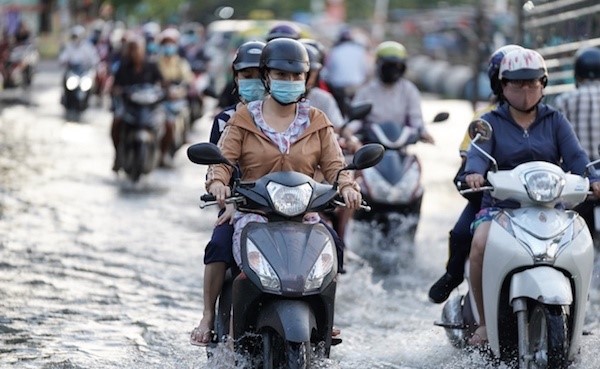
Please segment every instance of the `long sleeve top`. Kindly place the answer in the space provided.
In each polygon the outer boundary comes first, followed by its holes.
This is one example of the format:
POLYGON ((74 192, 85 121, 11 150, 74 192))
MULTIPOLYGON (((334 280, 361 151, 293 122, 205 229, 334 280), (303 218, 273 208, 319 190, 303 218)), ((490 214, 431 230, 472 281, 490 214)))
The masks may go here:
MULTIPOLYGON (((534 161, 544 161, 563 166, 564 170, 580 175, 584 175, 589 159, 579 142, 570 123, 560 112, 544 104, 539 104, 536 119, 528 129, 524 129, 516 123, 510 114, 508 104, 504 103, 489 113, 484 114, 481 118, 489 122, 493 130, 492 138, 487 141, 478 143, 479 147, 496 159, 499 170, 510 170, 523 163, 534 161)), ((491 164, 489 160, 473 146, 468 150, 465 174, 477 173, 485 175, 491 164)), ((482 203, 482 207, 496 206, 501 207, 511 206, 511 202, 496 202, 489 194, 485 192, 482 203)))

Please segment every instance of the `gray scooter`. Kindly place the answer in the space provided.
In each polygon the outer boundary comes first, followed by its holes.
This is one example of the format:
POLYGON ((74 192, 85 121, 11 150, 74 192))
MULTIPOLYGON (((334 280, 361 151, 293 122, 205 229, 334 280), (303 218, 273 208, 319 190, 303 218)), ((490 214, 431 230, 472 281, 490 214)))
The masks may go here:
MULTIPOLYGON (((230 286, 226 286, 221 295, 216 322, 219 342, 232 336, 236 352, 245 360, 236 364, 254 368, 311 368, 311 358, 321 356, 328 357, 331 349, 337 270, 337 257, 332 236, 322 224, 304 224, 303 217, 306 213, 317 212, 344 205, 337 192, 337 181, 333 185, 317 183, 312 178, 298 172, 273 172, 253 182, 241 182, 237 173, 231 196, 225 202, 234 203, 238 211, 257 212, 268 218, 268 223, 249 223, 243 231, 241 238, 242 269, 230 286), (229 319, 232 310, 233 332, 229 332, 229 319)), ((188 148, 188 157, 192 162, 205 165, 220 164, 235 166, 222 156, 218 148, 211 143, 199 143, 188 148)), ((373 166, 381 159, 384 149, 380 144, 363 146, 354 156, 353 162, 341 170, 357 170, 373 166)), ((217 204, 212 195, 203 195, 201 207, 217 204)))

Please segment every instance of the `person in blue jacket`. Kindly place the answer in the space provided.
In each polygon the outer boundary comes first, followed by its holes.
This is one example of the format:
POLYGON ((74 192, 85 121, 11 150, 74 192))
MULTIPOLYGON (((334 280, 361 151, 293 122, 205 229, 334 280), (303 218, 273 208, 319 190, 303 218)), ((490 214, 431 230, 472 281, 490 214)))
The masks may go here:
MULTIPOLYGON (((570 123, 560 112, 541 102, 548 75, 545 61, 538 52, 528 49, 519 49, 505 54, 500 67, 500 79, 505 102, 489 113, 484 114, 481 118, 489 122, 493 129, 492 139, 478 145, 496 159, 500 170, 509 170, 523 163, 533 161, 544 161, 560 165, 566 170, 575 174, 584 175, 589 159, 586 152, 581 146, 570 123)), ((483 197, 481 209, 472 225, 474 232, 470 255, 470 290, 473 294, 480 317, 479 326, 469 340, 470 345, 482 345, 487 343, 487 336, 483 306, 482 283, 482 271, 484 252, 492 217, 502 208, 519 206, 511 201, 498 201, 486 192, 483 197)), ((465 182, 472 188, 476 189, 484 185, 484 177, 490 166, 489 160, 481 153, 472 147, 467 154, 465 182)), ((591 187, 596 195, 600 195, 600 182, 594 182, 591 187)))

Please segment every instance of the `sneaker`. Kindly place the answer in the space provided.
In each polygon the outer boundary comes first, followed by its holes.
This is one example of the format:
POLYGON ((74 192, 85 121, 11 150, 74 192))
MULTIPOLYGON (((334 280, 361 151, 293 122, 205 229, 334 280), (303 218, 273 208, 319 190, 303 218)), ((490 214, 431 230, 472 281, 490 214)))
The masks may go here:
POLYGON ((447 300, 451 292, 463 282, 463 278, 456 278, 447 273, 445 273, 440 279, 433 284, 429 291, 429 300, 434 303, 438 304, 443 302, 447 300))

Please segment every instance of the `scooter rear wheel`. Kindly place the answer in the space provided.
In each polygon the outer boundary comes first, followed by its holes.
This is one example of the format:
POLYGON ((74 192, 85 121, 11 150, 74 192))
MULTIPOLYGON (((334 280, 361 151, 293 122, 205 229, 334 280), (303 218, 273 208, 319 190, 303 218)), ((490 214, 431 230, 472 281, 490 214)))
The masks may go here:
POLYGON ((562 306, 547 305, 536 303, 531 310, 529 318, 529 350, 533 357, 531 364, 531 369, 565 369, 569 366, 568 357, 569 346, 568 341, 568 328, 566 312, 562 306))

